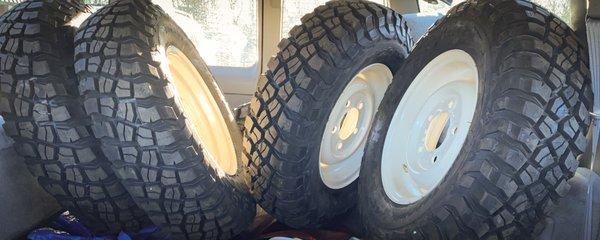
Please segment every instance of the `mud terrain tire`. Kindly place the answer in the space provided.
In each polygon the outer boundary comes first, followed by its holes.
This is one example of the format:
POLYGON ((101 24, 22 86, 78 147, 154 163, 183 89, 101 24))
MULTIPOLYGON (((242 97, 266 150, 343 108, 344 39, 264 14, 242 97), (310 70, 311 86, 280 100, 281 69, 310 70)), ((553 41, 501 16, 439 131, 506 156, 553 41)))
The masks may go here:
MULTIPOLYGON (((286 38, 279 43, 279 53, 269 61, 266 77, 259 81, 244 128, 244 139, 245 155, 248 159, 252 183, 253 195, 262 208, 287 225, 297 228, 316 228, 356 205, 356 181, 339 188, 329 188, 320 177, 320 147, 330 115, 343 90, 361 70, 373 64, 380 64, 390 70, 390 76, 397 70, 412 47, 406 23, 400 15, 389 8, 366 1, 330 1, 303 17, 302 24, 294 27, 286 38)), ((357 177, 360 163, 358 158, 356 172, 357 177)))
MULTIPOLYGON (((91 115, 95 136, 101 140, 102 147, 118 177, 139 206, 148 214, 152 221, 174 239, 229 239, 244 230, 252 222, 255 212, 255 204, 247 189, 248 176, 241 158, 233 160, 239 165, 234 175, 225 174, 209 162, 204 146, 192 134, 192 128, 210 128, 214 126, 196 126, 187 121, 178 95, 172 82, 174 78, 168 67, 167 51, 172 45, 184 53, 206 84, 212 86, 216 85, 198 51, 177 24, 158 6, 147 0, 123 0, 113 2, 99 10, 83 23, 75 38, 75 70, 79 78, 86 112, 91 115)), ((236 149, 241 152, 241 134, 217 87, 211 87, 211 93, 214 101, 220 104, 223 115, 227 119, 236 149)))
POLYGON ((136 231, 150 223, 148 218, 136 205, 115 176, 100 149, 99 144, 92 135, 89 121, 80 103, 76 77, 73 68, 73 38, 77 26, 70 26, 70 21, 83 15, 87 7, 78 1, 51 1, 33 0, 18 4, 0 18, 0 75, 0 110, 6 122, 4 126, 6 133, 14 139, 16 151, 24 158, 28 167, 43 188, 58 200, 61 205, 79 218, 87 226, 99 233, 117 233, 122 230, 136 231))
POLYGON ((375 239, 533 239, 534 230, 555 203, 569 191, 569 179, 573 176, 586 145, 586 135, 590 122, 588 113, 592 106, 592 93, 587 51, 570 28, 566 24, 546 10, 527 1, 504 0, 503 1, 467 1, 456 6, 420 40, 389 88, 374 122, 368 142, 359 180, 359 209, 369 237, 375 239), (440 183, 417 201, 407 204, 398 204, 385 192, 382 175, 382 154, 387 134, 395 131, 389 127, 394 114, 409 86, 425 65, 444 52, 457 49, 468 53, 475 61, 479 79, 478 104, 467 137, 454 162, 440 183))

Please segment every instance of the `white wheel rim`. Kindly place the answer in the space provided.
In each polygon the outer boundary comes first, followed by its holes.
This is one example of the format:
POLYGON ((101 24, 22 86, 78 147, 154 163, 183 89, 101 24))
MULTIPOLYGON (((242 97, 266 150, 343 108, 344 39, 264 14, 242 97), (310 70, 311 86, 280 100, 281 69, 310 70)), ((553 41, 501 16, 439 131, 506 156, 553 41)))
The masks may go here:
POLYGON ((203 154, 211 165, 229 175, 234 175, 237 171, 237 156, 232 138, 226 121, 211 91, 196 68, 183 52, 173 46, 169 46, 166 51, 166 59, 168 62, 168 68, 175 92, 176 100, 181 108, 186 119, 186 127, 191 130, 193 136, 201 145, 203 154))
POLYGON ((333 189, 340 189, 350 184, 358 178, 361 161, 364 151, 364 145, 374 115, 393 76, 390 69, 383 64, 377 63, 368 66, 359 71, 347 85, 339 97, 331 112, 323 134, 320 147, 319 166, 321 179, 326 186, 333 189))
POLYGON ((384 143, 381 162, 381 173, 384 190, 387 196, 394 202, 398 204, 410 204, 419 200, 431 192, 444 178, 456 159, 467 137, 477 104, 478 80, 477 68, 474 60, 469 54, 461 50, 451 50, 441 54, 427 64, 415 78, 402 98, 392 118, 384 143))

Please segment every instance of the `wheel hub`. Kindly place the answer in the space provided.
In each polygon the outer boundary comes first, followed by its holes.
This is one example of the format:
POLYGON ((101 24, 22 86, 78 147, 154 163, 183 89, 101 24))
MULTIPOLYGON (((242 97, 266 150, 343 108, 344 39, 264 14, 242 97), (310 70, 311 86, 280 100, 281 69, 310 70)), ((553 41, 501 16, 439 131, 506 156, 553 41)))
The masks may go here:
POLYGON ((445 111, 437 113, 435 116, 430 116, 431 120, 425 134, 425 149, 430 152, 435 150, 442 144, 445 139, 447 133, 448 125, 448 121, 450 114, 445 111))
POLYGON ((388 67, 380 63, 376 63, 363 68, 347 85, 339 97, 330 114, 321 143, 319 161, 320 165, 320 176, 325 185, 333 189, 340 189, 352 183, 358 176, 365 141, 375 112, 392 78, 392 74, 388 67))
POLYGON ((415 78, 403 96, 392 118, 383 148, 381 169, 382 173, 382 182, 387 196, 393 201, 399 204, 409 204, 417 201, 430 192, 440 183, 456 159, 467 137, 476 106, 478 86, 478 78, 476 65, 473 59, 465 52, 461 50, 450 50, 440 55, 427 64, 415 78))

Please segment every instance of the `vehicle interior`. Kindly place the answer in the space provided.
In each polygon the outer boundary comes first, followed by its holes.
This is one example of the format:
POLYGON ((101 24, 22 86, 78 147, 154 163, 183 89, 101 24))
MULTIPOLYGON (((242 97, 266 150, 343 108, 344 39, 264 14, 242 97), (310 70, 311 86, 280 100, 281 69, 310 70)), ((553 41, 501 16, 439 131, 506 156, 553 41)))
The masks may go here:
MULTIPOLYGON (((262 116, 253 106, 253 102, 259 101, 252 99, 269 91, 260 89, 261 84, 274 82, 277 76, 275 64, 284 59, 283 51, 289 47, 285 39, 289 38, 300 39, 295 36, 299 30, 293 26, 304 26, 308 20, 315 8, 326 4, 330 0, 152 0, 152 3, 160 7, 183 31, 207 67, 209 74, 213 77, 225 100, 226 105, 234 120, 238 122, 243 133, 232 133, 232 137, 251 135, 251 127, 258 125, 262 116), (248 125, 246 117, 254 112, 258 116, 254 117, 256 123, 248 125)), ((585 133, 584 142, 587 150, 581 153, 577 149, 576 166, 573 168, 561 165, 556 168, 564 170, 568 168, 573 170, 569 182, 571 186, 556 204, 553 211, 541 220, 542 224, 535 228, 535 234, 531 235, 531 239, 582 239, 589 240, 600 239, 600 158, 597 154, 600 124, 597 123, 598 117, 600 86, 600 2, 596 0, 529 0, 534 4, 543 8, 566 24, 578 38, 582 45, 589 49, 589 53, 584 54, 590 58, 583 61, 590 63, 586 70, 592 73, 590 79, 593 83, 590 88, 590 96, 595 97, 595 102, 590 102, 587 108, 590 114, 589 130, 585 133)), ((64 204, 60 204, 39 185, 34 177, 27 173, 28 167, 22 157, 18 154, 11 133, 2 129, 0 133, 0 214, 0 239, 26 239, 31 230, 47 227, 54 227, 52 221, 65 210, 64 204)), ((337 214, 334 220, 319 226, 296 224, 296 218, 285 218, 278 215, 274 217, 269 207, 265 207, 261 205, 257 211, 252 224, 245 229, 242 234, 233 239, 361 239, 362 231, 367 216, 377 215, 359 214, 357 210, 349 211, 343 214, 337 214)), ((429 32, 443 20, 449 11, 453 14, 463 9, 456 8, 465 0, 370 0, 392 10, 401 15, 410 31, 409 35, 411 40, 418 46, 421 40, 431 38, 436 35, 429 32)), ((406 138, 423 138, 425 142, 429 142, 424 146, 428 150, 434 151, 440 147, 446 137, 456 132, 456 128, 448 130, 447 123, 452 118, 443 113, 435 116, 430 116, 428 121, 435 122, 430 124, 427 131, 433 132, 434 137, 430 137, 429 132, 425 135, 406 135, 406 138)), ((358 116, 358 113, 354 117, 350 111, 358 111, 363 108, 363 101, 352 110, 340 114, 340 127, 333 127, 333 132, 339 131, 343 132, 347 122, 356 117, 354 125, 359 126, 362 120, 358 116)), ((472 239, 464 236, 475 236, 483 240, 483 236, 500 239, 530 239, 527 237, 521 238, 513 236, 497 237, 503 235, 485 235, 483 233, 491 230, 471 230, 469 235, 454 235, 455 239, 472 239), (478 231, 483 231, 480 236, 478 231)), ((91 14, 119 1, 106 0, 84 0, 90 9, 91 14)), ((177 56, 185 56, 188 52, 176 48, 173 54, 168 57, 171 62, 179 66, 189 65, 195 67, 195 61, 177 60, 177 56)), ((19 0, 0 0, 0 14, 8 12, 23 1, 19 0)), ((327 182, 323 176, 325 170, 321 170, 321 177, 328 189, 324 192, 336 191, 350 185, 345 183, 341 185, 334 180, 327 182)), ((413 236, 416 239, 428 239, 428 237, 418 236, 416 229, 413 235, 404 228, 401 233, 409 235, 381 235, 375 239, 396 239, 395 236, 413 236)), ((460 42, 458 33, 446 33, 439 42, 455 43, 460 42)), ((176 94, 186 95, 184 88, 188 88, 191 96, 201 88, 194 85, 186 85, 181 88, 177 87, 176 94)), ((343 149, 342 145, 351 135, 356 134, 360 130, 348 130, 348 136, 339 137, 345 141, 332 143, 331 148, 343 149)), ((298 130, 298 136, 289 138, 294 139, 299 138, 298 142, 307 141, 300 132, 309 130, 318 126, 307 124, 298 130)), ((310 116, 315 117, 320 108, 332 108, 334 113, 337 105, 332 103, 320 106, 314 105, 310 116)), ((422 155, 410 155, 419 148, 408 145, 404 147, 398 147, 399 151, 407 151, 406 156, 417 158, 422 155)), ((228 145, 216 136, 217 141, 202 140, 204 144, 219 149, 219 145, 228 145)), ((237 165, 233 164, 230 168, 223 167, 224 173, 217 173, 223 175, 232 175, 236 174, 237 165)), ((481 207, 473 207, 485 213, 487 204, 492 204, 493 200, 485 199, 481 201, 481 207)), ((500 169, 508 169, 514 156, 507 153, 505 159, 508 164, 501 165, 500 169)), ((185 66, 181 72, 177 72, 173 75, 181 74, 185 78, 205 78, 205 76, 198 77, 185 72, 185 66)), ((451 72, 438 74, 433 70, 432 75, 440 79, 451 78, 451 72)), ((484 139, 473 144, 482 146, 489 143, 492 150, 501 145, 495 145, 484 139)), ((85 70, 78 69, 77 76, 81 79, 85 79, 92 74, 85 72, 85 70)), ((228 135, 224 133, 204 133, 199 130, 189 135, 201 135, 203 140, 203 134, 228 135)), ((192 121, 205 123, 213 120, 208 119, 189 117, 192 121)), ((260 156, 261 142, 251 142, 257 146, 252 148, 260 156)), ((397 201, 392 199, 398 205, 415 203, 411 200, 405 203, 404 197, 397 201)), ((417 125, 398 125, 407 132, 417 125)), ((488 62, 475 58, 472 69, 478 67, 481 62, 488 62)), ((529 141, 520 145, 505 143, 509 145, 527 149, 529 141)), ((388 165, 396 170, 405 169, 407 165, 388 165)), ((522 132, 516 135, 515 139, 527 139, 526 134, 522 132)), ((414 60, 415 66, 425 67, 425 62, 414 60)), ((386 71, 390 72, 388 81, 392 81, 391 74, 395 76, 394 67, 386 71)), ((192 112, 202 106, 190 105, 188 112, 192 112)), ((564 160, 573 156, 566 154, 554 158, 564 160)), ((428 90, 419 90, 413 95, 418 98, 419 93, 428 94, 428 90)), ((385 88, 374 98, 384 98, 385 88)), ((460 215, 460 211, 449 211, 451 216, 460 215)), ((547 132, 540 130, 531 134, 543 135, 547 132)), ((530 98, 537 99, 543 99, 543 93, 530 98)), ((411 69, 411 66, 398 66, 397 69, 411 69)), ((248 170, 248 175, 257 174, 257 170, 248 170)), ((365 105, 376 110, 379 103, 372 105, 365 105)), ((407 110, 417 112, 420 108, 414 107, 407 110)), ((225 110, 214 110, 214 114, 218 115, 225 110)), ((282 165, 274 165, 273 169, 279 168, 286 169, 282 165)), ((362 196, 350 195, 357 199, 362 202, 362 196)), ((560 63, 564 60, 561 54, 561 59, 551 58, 560 63)), ((543 129, 542 123, 535 123, 536 127, 543 129)), ((491 221, 508 221, 503 217, 491 221)), ((558 143, 548 140, 548 144, 561 145, 558 143)), ((362 167, 359 182, 364 178, 362 167)), ((327 93, 314 99, 326 98, 327 93)), ((575 135, 566 130, 555 130, 569 132, 564 135, 575 135)), ((538 146, 545 142, 540 140, 540 143, 530 143, 538 146)), ((215 129, 221 129, 216 125, 208 124, 215 129)), ((350 182, 355 181, 359 176, 353 176, 350 182)), ((525 184, 528 180, 521 180, 518 184, 525 184)), ((186 239, 194 239, 194 235, 190 234, 186 239)), ((369 78, 378 78, 380 72, 369 78)), ((466 132, 464 137, 469 141, 470 137, 466 132)), ((395 137, 405 139, 402 133, 395 137)), ((272 108, 261 99, 260 103, 272 108)), ((456 56, 450 56, 460 60, 460 53, 456 56)), ((518 96, 528 99, 526 94, 522 94, 518 96)), ((495 192, 504 196, 501 189, 495 192)), ((506 101, 507 107, 511 100, 507 97, 506 101)), ((468 116, 478 116, 477 111, 468 116)), ((286 75, 293 71, 286 68, 286 75)), ((124 151, 120 149, 120 154, 127 156, 124 151)), ((0 117, 0 125, 6 122, 0 117)), ((535 194, 528 194, 530 198, 535 198, 535 194)), ((259 201, 269 202, 267 197, 259 201)), ((565 58, 572 57, 571 54, 565 54, 565 58)), ((555 53, 564 50, 555 48, 555 53)), ((539 150, 530 150, 537 155, 539 150)), ((437 43, 433 46, 443 45, 446 43, 437 43)), ((422 48, 415 47, 421 51, 428 52, 422 48)), ((501 177, 497 176, 496 181, 500 182, 501 177)), ((364 189, 362 183, 357 189, 364 189)), ((87 35, 81 34, 83 41, 87 35)), ((335 73, 331 70, 332 74, 342 75, 342 73, 335 73)), ((34 239, 54 239, 51 237, 34 239)), ((287 101, 293 103, 294 97, 287 101)), ((433 162, 437 162, 437 156, 435 156, 433 162)), ((470 225, 468 222, 464 222, 464 226, 470 225)), ((507 229, 493 230, 501 232, 507 229)), ((322 128, 329 129, 329 124, 322 128)), ((441 178, 434 185, 442 182, 441 178)), ((503 47, 512 45, 504 43, 503 47)), ((377 141, 369 139, 369 143, 377 141)), ((552 197, 560 195, 552 193, 552 197)), ((303 211, 299 207, 296 212, 303 211)), ((278 214, 282 214, 286 211, 282 210, 278 214)), ((352 100, 347 100, 349 106, 352 100)), ((417 116, 412 121, 417 122, 417 116)), ((362 159, 362 154, 356 159, 362 159)), ((285 89, 283 83, 280 88, 285 89)), ((427 105, 421 107, 426 110, 427 105)), ((370 239, 368 235, 363 239, 370 239)), ((433 49, 429 52, 438 52, 433 49)), ((491 188, 489 185, 482 188, 491 188)), ((461 97, 467 95, 460 93, 461 97)), ((200 100, 208 102, 213 100, 200 100)), ((382 165, 377 169, 386 167, 382 165)), ((394 120, 388 119, 393 124, 394 120)), ((498 54, 503 53, 499 49, 498 54)), ((102 85, 96 82, 96 86, 102 85)), ((372 117, 378 119, 378 115, 372 117)), ((566 144, 571 140, 565 140, 566 144)), ((380 174, 386 174, 383 170, 380 174)), ((335 179, 339 175, 333 175, 335 179)), ((561 185, 558 183, 552 187, 561 185)), ((430 189, 424 195, 429 194, 430 189)), ((151 238, 138 238, 142 239, 153 239, 151 238)), ((289 148, 285 145, 284 150, 289 148)), ((127 165, 126 159, 123 164, 127 165)), ((433 215, 437 213, 426 213, 433 215)), ((521 176, 521 179, 528 178, 521 176)), ((307 59, 306 64, 310 64, 307 59)), ((569 149, 573 148, 569 144, 569 149)), ((282 151, 281 156, 286 151, 282 151)), ((369 151, 365 150, 365 155, 369 151)), ((551 152, 556 155, 561 154, 551 152)), ((295 212, 293 209, 288 211, 295 212)), ((377 221, 373 220, 374 225, 377 221)), ((430 239, 439 239, 434 237, 430 239)), ((461 144, 458 149, 462 148, 461 144)))

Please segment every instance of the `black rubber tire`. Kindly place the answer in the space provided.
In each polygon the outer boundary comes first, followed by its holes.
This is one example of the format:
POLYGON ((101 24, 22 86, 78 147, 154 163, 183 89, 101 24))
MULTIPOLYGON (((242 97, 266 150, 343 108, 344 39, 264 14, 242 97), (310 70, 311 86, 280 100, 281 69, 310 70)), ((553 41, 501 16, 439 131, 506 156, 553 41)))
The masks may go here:
POLYGON ((359 180, 359 212, 370 239, 533 239, 534 230, 540 230, 540 222, 560 197, 568 193, 569 187, 567 180, 573 176, 586 145, 586 135, 590 123, 588 111, 592 108, 592 93, 587 51, 568 26, 546 10, 527 1, 501 0, 481 0, 462 3, 456 6, 419 41, 388 89, 374 122, 366 148, 359 180), (476 62, 480 78, 478 104, 468 137, 456 160, 438 187, 417 202, 405 205, 395 204, 384 192, 381 177, 381 156, 385 138, 393 115, 408 86, 425 65, 442 52, 459 48, 470 54, 476 62))
POLYGON ((387 7, 366 1, 342 0, 328 2, 302 18, 302 24, 294 27, 290 32, 290 36, 279 43, 279 53, 269 61, 266 77, 259 81, 256 93, 251 102, 251 109, 245 123, 244 141, 245 155, 248 159, 254 197, 265 210, 287 225, 296 228, 315 228, 353 207, 356 202, 356 181, 345 188, 335 190, 329 188, 322 182, 319 171, 319 156, 320 144, 330 112, 345 87, 361 69, 374 63, 384 63, 394 74, 412 47, 406 23, 400 15, 387 7))
POLYGON ((207 85, 212 86, 213 96, 230 119, 229 125, 232 136, 241 156, 241 134, 211 75, 195 47, 185 34, 169 16, 149 0, 120 0, 107 5, 88 18, 82 25, 75 39, 75 70, 79 77, 81 91, 85 99, 85 110, 92 118, 95 136, 101 140, 102 146, 116 174, 137 203, 150 217, 155 224, 163 229, 174 239, 229 239, 244 230, 253 220, 256 206, 247 189, 249 178, 241 157, 238 160, 238 173, 232 176, 218 174, 203 156, 200 144, 191 134, 180 107, 176 102, 167 63, 161 57, 169 46, 175 46, 185 54, 201 74, 207 85))
POLYGON ((102 154, 98 143, 92 136, 89 121, 78 98, 77 80, 73 68, 73 39, 76 27, 70 26, 68 22, 86 12, 86 6, 78 1, 54 0, 33 0, 20 3, 0 17, 0 92, 0 110, 5 121, 4 127, 7 134, 15 140, 14 146, 19 155, 23 156, 29 169, 44 189, 58 200, 59 204, 76 215, 87 226, 97 232, 106 233, 117 233, 122 230, 135 231, 152 223, 136 205, 119 182, 102 154))

